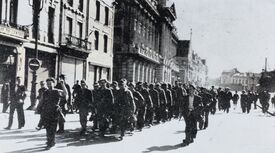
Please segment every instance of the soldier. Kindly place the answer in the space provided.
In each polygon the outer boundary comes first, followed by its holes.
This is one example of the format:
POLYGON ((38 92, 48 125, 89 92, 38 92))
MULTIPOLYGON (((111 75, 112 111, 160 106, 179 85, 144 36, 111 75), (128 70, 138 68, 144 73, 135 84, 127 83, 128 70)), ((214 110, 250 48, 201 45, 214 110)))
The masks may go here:
POLYGON ((180 118, 183 117, 185 119, 187 111, 184 108, 185 102, 186 104, 186 99, 187 93, 186 89, 182 87, 182 83, 180 83, 176 82, 175 87, 177 98, 176 103, 177 112, 179 112, 179 114, 178 114, 180 118))
POLYGON ((73 109, 77 112, 78 111, 78 107, 76 106, 75 101, 77 96, 80 92, 81 90, 81 86, 79 84, 79 80, 76 80, 76 84, 73 84, 75 85, 71 88, 73 89, 72 95, 73 101, 74 101, 72 105, 74 106, 70 108, 71 113, 73 113, 73 109))
POLYGON ((45 87, 45 83, 44 81, 40 81, 40 89, 38 90, 38 94, 37 98, 39 102, 37 107, 36 109, 36 113, 39 114, 40 114, 40 120, 37 127, 35 128, 38 130, 40 130, 42 128, 43 124, 43 122, 41 114, 41 111, 42 107, 41 109, 42 101, 41 102, 43 94, 47 89, 46 85, 45 87))
POLYGON ((10 96, 10 87, 9 83, 5 83, 2 88, 1 91, 1 101, 3 104, 2 113, 6 113, 7 110, 9 106, 10 96))
POLYGON ((256 92, 254 92, 254 96, 253 101, 254 105, 254 109, 257 109, 257 105, 258 97, 258 93, 256 92))
POLYGON ((236 94, 234 94, 232 99, 234 107, 234 111, 236 109, 237 103, 239 99, 239 96, 236 90, 235 93, 236 94))
POLYGON ((164 89, 166 95, 167 101, 167 103, 165 107, 167 108, 166 110, 168 111, 166 115, 167 117, 165 118, 170 119, 172 118, 172 100, 173 102, 172 94, 171 90, 168 89, 168 85, 165 83, 162 84, 162 89, 164 89))
POLYGON ((241 104, 242 112, 245 113, 246 113, 246 109, 248 97, 246 93, 244 92, 246 91, 242 91, 241 98, 240 100, 241 104))
MULTIPOLYGON (((112 122, 111 133, 115 133, 118 125, 118 121, 117 112, 115 111, 117 106, 114 104, 113 109, 111 115, 112 122)), ((113 81, 111 85, 111 89, 113 94, 114 100, 115 102, 119 91, 118 85, 118 82, 117 81, 113 81)))
POLYGON ((134 84, 133 83, 129 83, 128 88, 129 86, 129 89, 132 93, 133 95, 136 108, 136 112, 135 113, 137 117, 137 123, 136 125, 137 129, 141 131, 143 127, 144 123, 144 113, 145 101, 143 97, 140 93, 141 92, 136 91, 135 88, 134 84))
POLYGON ((99 128, 101 133, 100 134, 103 138, 104 136, 106 131, 109 126, 110 120, 110 118, 112 111, 114 103, 114 99, 113 95, 112 90, 107 88, 107 81, 104 79, 103 79, 99 81, 100 86, 99 93, 99 101, 97 105, 97 112, 98 116, 99 128))
POLYGON ((101 96, 99 85, 98 83, 94 83, 93 87, 94 85, 94 87, 92 91, 93 99, 93 107, 94 105, 93 109, 95 110, 93 110, 90 118, 89 121, 93 121, 93 125, 92 129, 94 130, 98 129, 98 106, 100 102, 100 97, 101 99, 100 94, 101 96))
POLYGON ((203 129, 201 128, 206 129, 208 126, 208 124, 210 108, 212 104, 212 95, 208 92, 206 88, 201 88, 201 94, 203 106, 203 111, 204 121, 203 128, 201 125, 200 129, 203 129))
POLYGON ((167 100, 165 92, 160 86, 160 83, 157 83, 156 85, 156 89, 159 93, 160 101, 160 107, 158 111, 157 110, 158 114, 156 119, 158 124, 159 122, 160 124, 160 120, 161 121, 165 122, 166 118, 166 112, 165 112, 166 110, 167 100))
POLYGON ((168 89, 171 91, 172 95, 171 110, 168 112, 170 112, 169 116, 170 120, 174 115, 177 115, 175 114, 176 106, 176 100, 177 98, 176 91, 173 89, 171 84, 168 84, 168 89))
POLYGON ((157 112, 160 106, 159 94, 157 90, 155 88, 154 84, 150 84, 149 87, 149 93, 151 97, 153 104, 153 108, 154 114, 152 114, 156 116, 158 112, 157 112))
POLYGON ((57 123, 60 118, 61 112, 62 111, 59 105, 60 100, 67 97, 67 90, 63 81, 62 79, 60 82, 59 82, 62 89, 62 90, 55 89, 54 86, 55 80, 52 78, 48 78, 46 81, 48 89, 44 92, 41 101, 41 118, 42 116, 43 123, 46 129, 47 142, 47 146, 46 149, 49 149, 55 145, 55 136, 57 127, 57 123))
POLYGON ((25 119, 23 105, 24 107, 24 101, 26 97, 26 89, 24 85, 21 85, 21 77, 16 77, 16 83, 15 87, 11 88, 14 90, 12 91, 11 92, 11 102, 10 106, 9 121, 8 125, 5 129, 9 130, 11 128, 13 121, 13 117, 15 110, 17 110, 18 124, 18 129, 21 129, 25 124, 25 119))
POLYGON ((87 117, 89 112, 89 108, 91 108, 93 103, 93 97, 92 92, 88 89, 87 88, 86 82, 83 80, 81 80, 81 87, 80 91, 76 96, 76 104, 79 109, 79 113, 80 123, 82 128, 80 132, 80 135, 85 135, 87 130, 86 128, 87 126, 87 117))
POLYGON ((210 92, 210 93, 212 97, 212 102, 210 108, 211 115, 212 113, 214 115, 216 111, 217 99, 217 94, 215 90, 215 88, 216 87, 212 86, 210 92))
POLYGON ((223 109, 223 101, 224 91, 220 88, 218 88, 217 92, 218 106, 219 111, 223 109))
POLYGON ((187 112, 185 120, 186 127, 185 128, 185 134, 186 136, 184 140, 183 141, 183 145, 188 145, 193 142, 196 137, 197 131, 197 120, 200 113, 198 108, 202 105, 201 102, 201 97, 195 94, 195 92, 196 88, 192 85, 191 84, 188 91, 187 102, 184 106, 184 109, 188 111, 187 112))
POLYGON ((153 123, 153 118, 154 112, 152 99, 149 93, 149 89, 148 84, 149 83, 145 82, 143 83, 143 87, 146 91, 145 90, 147 97, 147 101, 145 101, 146 103, 146 110, 145 121, 146 125, 150 127, 153 123))
POLYGON ((138 114, 137 121, 138 119, 137 125, 139 130, 141 131, 144 126, 145 122, 145 115, 147 107, 151 104, 148 103, 151 103, 151 98, 148 91, 147 90, 143 88, 142 83, 143 82, 138 82, 136 85, 136 90, 141 94, 144 99, 144 105, 139 106, 138 110, 138 114))
MULTIPOLYGON (((65 106, 66 104, 70 106, 71 104, 71 94, 70 87, 65 81, 65 75, 63 74, 62 73, 59 77, 59 81, 55 87, 57 89, 62 90, 62 86, 61 82, 63 82, 66 88, 67 92, 67 96, 65 97, 61 97, 60 104, 59 103, 61 110, 62 108, 62 112, 65 117, 66 115, 66 111, 65 106)), ((56 132, 59 134, 64 133, 64 123, 62 119, 59 119, 58 122, 59 130, 56 132)))
POLYGON ((251 108, 251 104, 252 104, 254 99, 254 95, 249 91, 248 90, 247 98, 246 109, 247 113, 250 113, 251 108))
POLYGON ((231 106, 230 102, 232 98, 232 93, 231 93, 229 88, 227 88, 229 87, 225 88, 225 92, 223 96, 223 100, 224 110, 225 111, 228 113, 229 113, 230 106, 231 106))
POLYGON ((118 112, 120 128, 121 131, 120 140, 122 140, 124 136, 125 132, 125 131, 127 128, 129 118, 133 116, 136 109, 136 107, 134 103, 134 99, 132 93, 127 87, 126 85, 127 83, 126 79, 121 79, 118 83, 120 89, 117 96, 115 103, 118 106, 116 111, 118 112))
POLYGON ((265 113, 268 111, 269 107, 270 94, 269 93, 266 89, 265 91, 260 92, 259 95, 260 102, 262 106, 262 110, 264 114, 265 113))

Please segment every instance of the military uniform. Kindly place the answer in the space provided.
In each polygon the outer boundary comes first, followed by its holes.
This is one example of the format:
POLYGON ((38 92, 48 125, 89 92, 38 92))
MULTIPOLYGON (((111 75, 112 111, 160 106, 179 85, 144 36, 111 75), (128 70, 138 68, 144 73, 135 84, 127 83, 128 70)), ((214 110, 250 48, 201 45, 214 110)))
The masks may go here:
POLYGON ((241 94, 240 104, 241 103, 242 112, 245 113, 246 113, 246 109, 248 98, 247 94, 244 92, 241 94))
POLYGON ((98 119, 97 117, 99 124, 99 128, 101 132, 101 135, 104 135, 107 128, 108 128, 110 121, 110 119, 109 121, 113 109, 114 101, 113 93, 112 93, 111 89, 104 88, 106 89, 99 89, 99 100, 97 104, 97 113, 98 119))
POLYGON ((121 132, 121 138, 123 138, 125 131, 127 128, 129 118, 133 115, 136 109, 135 102, 134 104, 134 99, 131 91, 127 89, 120 89, 117 96, 115 103, 116 106, 117 104, 117 108, 116 108, 118 113, 119 121, 121 132))
POLYGON ((93 97, 92 93, 89 89, 83 88, 81 88, 79 93, 78 93, 76 97, 76 101, 75 101, 77 105, 77 106, 79 109, 79 115, 81 127, 82 127, 81 134, 85 134, 83 133, 86 132, 87 122, 87 117, 89 112, 89 108, 90 108, 93 102, 93 97))
MULTIPOLYGON (((63 114, 64 114, 65 117, 67 112, 65 108, 66 103, 67 104, 71 105, 71 94, 70 87, 69 85, 65 83, 65 86, 67 90, 68 96, 67 100, 65 97, 61 97, 60 103, 59 105, 61 109, 63 114)), ((59 130, 56 132, 60 133, 63 133, 64 131, 64 121, 61 119, 59 119, 58 122, 59 130)), ((62 90, 62 88, 61 83, 58 83, 55 88, 61 90, 62 90)))
POLYGON ((136 123, 137 129, 141 130, 143 128, 144 124, 144 113, 145 101, 143 97, 138 91, 132 90, 131 91, 133 95, 134 100, 136 108, 136 112, 135 113, 137 116, 137 125, 136 123))
POLYGON ((166 85, 164 89, 166 95, 167 101, 166 107, 168 112, 166 114, 167 117, 165 118, 169 119, 167 118, 171 119, 173 114, 172 113, 172 105, 173 99, 171 90, 168 89, 166 85))
POLYGON ((149 91, 149 93, 151 97, 153 104, 153 110, 155 115, 157 115, 158 107, 159 109, 160 105, 159 95, 158 91, 154 89, 153 84, 149 91))
POLYGON ((46 90, 43 95, 42 99, 41 110, 41 115, 43 122, 44 125, 46 129, 47 143, 48 146, 54 146, 55 144, 55 137, 59 115, 59 111, 60 107, 59 105, 60 99, 60 95, 58 90, 56 89, 52 89, 54 90, 46 90))
POLYGON ((165 109, 166 111, 167 100, 166 95, 164 90, 159 87, 158 87, 155 89, 159 92, 160 102, 160 106, 157 111, 157 115, 156 118, 157 122, 158 122, 162 121, 160 120, 165 121, 166 118, 165 113, 166 115, 165 109))

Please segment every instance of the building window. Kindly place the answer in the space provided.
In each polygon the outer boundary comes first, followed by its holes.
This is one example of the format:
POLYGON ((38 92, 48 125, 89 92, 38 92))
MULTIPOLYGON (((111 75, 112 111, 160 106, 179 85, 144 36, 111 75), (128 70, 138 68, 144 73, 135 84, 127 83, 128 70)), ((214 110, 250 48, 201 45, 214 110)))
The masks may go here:
POLYGON ((48 42, 50 43, 54 43, 54 19, 55 9, 51 7, 49 7, 48 16, 48 42))
POLYGON ((107 53, 108 49, 108 36, 106 35, 104 35, 104 52, 107 53))
POLYGON ((96 1, 96 20, 99 21, 100 19, 100 2, 98 1, 96 1))
POLYGON ((2 22, 2 0, 0 0, 0 9, 1 7, 0 16, 0 25, 2 22))
POLYGON ((10 3, 10 24, 12 25, 16 25, 17 23, 17 14, 18 10, 17 12, 18 8, 18 0, 11 0, 10 3))
POLYGON ((97 31, 95 31, 95 44, 94 42, 95 46, 95 50, 98 50, 99 44, 99 32, 97 31))
POLYGON ((79 0, 78 10, 79 9, 82 13, 83 11, 83 0, 79 0))
POLYGON ((107 7, 105 7, 105 25, 109 25, 109 8, 107 7))
POLYGON ((73 26, 72 28, 73 24, 72 26, 73 21, 72 23, 72 18, 68 17, 67 17, 66 21, 67 19, 67 23, 66 34, 67 34, 71 36, 72 36, 72 30, 73 26))
POLYGON ((81 39, 82 38, 83 24, 80 22, 78 22, 77 25, 77 37, 81 39))
POLYGON ((67 3, 71 6, 73 6, 73 0, 67 0, 67 3))

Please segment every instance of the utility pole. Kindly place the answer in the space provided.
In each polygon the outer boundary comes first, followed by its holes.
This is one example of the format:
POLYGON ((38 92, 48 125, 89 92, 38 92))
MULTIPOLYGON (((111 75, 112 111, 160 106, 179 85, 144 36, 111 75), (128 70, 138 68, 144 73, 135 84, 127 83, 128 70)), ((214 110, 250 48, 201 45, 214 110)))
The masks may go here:
POLYGON ((44 0, 33 0, 31 5, 31 3, 30 0, 29 1, 29 5, 32 7, 33 11, 33 30, 35 41, 35 58, 31 60, 30 59, 29 66, 32 71, 32 82, 30 100, 31 98, 31 106, 27 108, 27 110, 31 110, 35 107, 36 103, 36 94, 37 76, 37 71, 40 67, 40 63, 38 60, 38 44, 39 30, 39 26, 40 12, 42 11, 44 3, 44 0))
POLYGON ((265 58, 265 72, 267 72, 267 58, 265 58))

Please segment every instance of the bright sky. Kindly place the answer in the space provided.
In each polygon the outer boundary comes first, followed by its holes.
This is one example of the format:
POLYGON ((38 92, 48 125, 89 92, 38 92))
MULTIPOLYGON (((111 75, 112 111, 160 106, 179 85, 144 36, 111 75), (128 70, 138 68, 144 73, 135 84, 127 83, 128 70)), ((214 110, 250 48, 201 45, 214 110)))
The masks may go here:
POLYGON ((176 22, 180 39, 190 39, 190 29, 193 29, 192 45, 194 50, 203 58, 207 58, 207 64, 209 68, 209 77, 212 78, 220 76, 221 72, 236 67, 241 71, 246 72, 244 71, 260 72, 264 65, 265 56, 268 58, 268 69, 272 71, 275 67, 275 0, 168 0, 170 1, 174 1, 176 5, 177 15, 178 18, 176 22))

